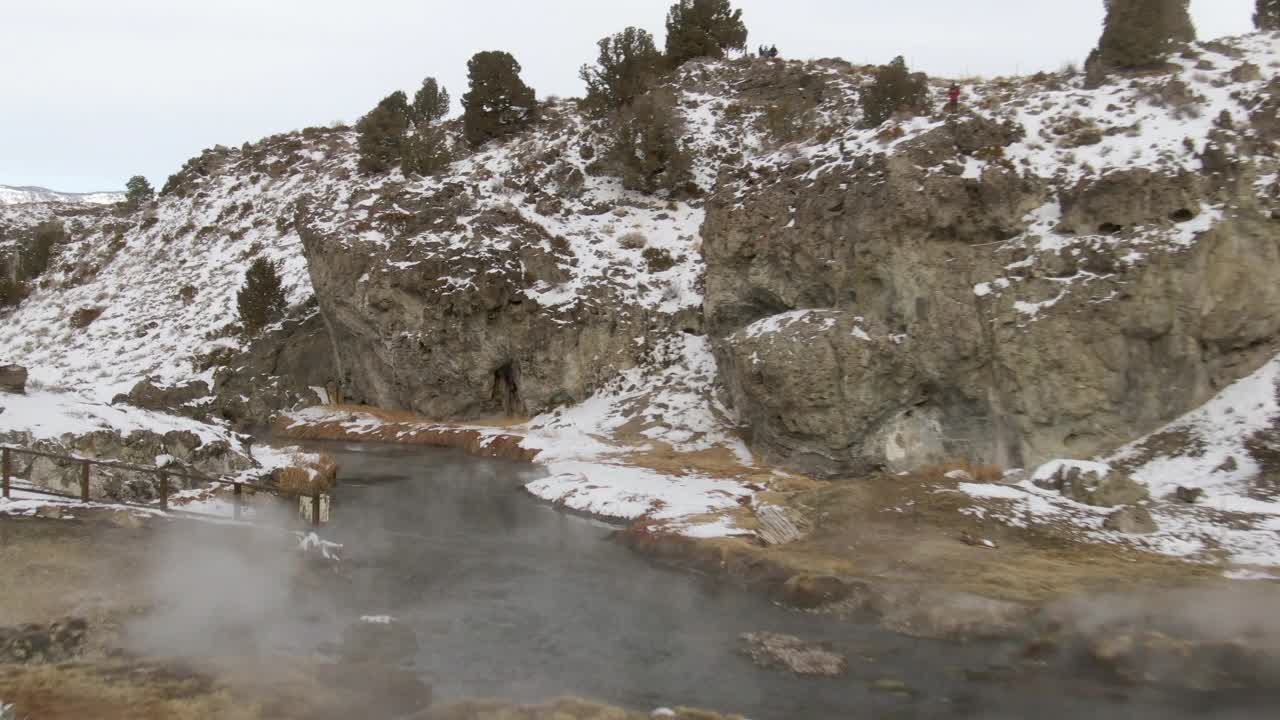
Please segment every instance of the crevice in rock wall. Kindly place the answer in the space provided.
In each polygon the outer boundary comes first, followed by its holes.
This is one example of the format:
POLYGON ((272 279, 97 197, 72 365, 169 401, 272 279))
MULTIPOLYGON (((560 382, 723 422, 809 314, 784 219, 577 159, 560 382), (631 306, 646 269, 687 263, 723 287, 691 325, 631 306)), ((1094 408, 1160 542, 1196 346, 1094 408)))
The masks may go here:
MULTIPOLYGON (((1007 468, 1020 468, 1026 463, 1016 427, 1010 422, 1009 399, 1006 384, 1001 381, 999 369, 1000 359, 1000 350, 993 328, 996 319, 993 313, 987 312, 988 304, 984 299, 975 295, 973 299, 974 311, 978 318, 983 344, 986 348, 987 401, 990 420, 992 463, 1007 468)), ((971 275, 968 282, 974 282, 971 275)))
POLYGON ((514 417, 526 414, 525 405, 520 396, 519 379, 519 367, 512 362, 508 362, 493 372, 493 399, 506 415, 514 417))

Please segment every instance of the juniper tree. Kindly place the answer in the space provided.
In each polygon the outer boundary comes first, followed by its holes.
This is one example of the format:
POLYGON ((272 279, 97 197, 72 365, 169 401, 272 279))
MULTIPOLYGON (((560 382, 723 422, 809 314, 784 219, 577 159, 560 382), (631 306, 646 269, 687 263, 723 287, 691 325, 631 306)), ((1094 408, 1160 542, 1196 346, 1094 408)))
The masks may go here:
POLYGON ((280 276, 276 264, 264 258, 257 258, 246 272, 244 285, 237 294, 237 305, 242 324, 248 333, 255 333, 283 315, 286 307, 286 301, 280 276))
POLYGON ((427 125, 414 130, 404 140, 402 156, 402 169, 405 174, 433 175, 447 168, 452 161, 452 154, 447 134, 441 125, 427 125))
POLYGON ((900 110, 920 114, 928 113, 930 109, 928 78, 924 73, 910 73, 903 57, 899 56, 890 63, 877 68, 871 82, 861 88, 860 97, 864 113, 864 122, 867 127, 879 126, 900 110))
POLYGON ((379 102, 375 108, 359 120, 356 125, 360 169, 368 174, 385 172, 398 165, 401 159, 403 138, 410 124, 410 109, 404 92, 396 91, 379 102))
POLYGON ((602 113, 624 107, 652 87, 659 73, 662 56, 656 48, 652 35, 643 29, 628 27, 624 31, 598 41, 599 54, 596 66, 584 65, 579 74, 587 86, 586 105, 591 111, 602 113))
POLYGON ((21 244, 17 271, 19 279, 26 280, 36 278, 48 268, 52 255, 54 245, 68 243, 69 237, 62 222, 51 220, 39 224, 35 229, 30 240, 21 244))
POLYGON ((518 132, 537 119, 536 92, 524 83, 520 76, 521 66, 509 53, 498 51, 485 51, 474 55, 468 63, 469 90, 463 97, 465 138, 475 147, 491 140, 518 132))
POLYGON ((436 79, 432 77, 427 77, 417 92, 410 108, 412 121, 417 128, 432 124, 447 116, 451 105, 451 97, 447 90, 439 85, 436 79))
POLYGON ((1276 30, 1280 30, 1280 0, 1256 0, 1256 11, 1253 17, 1254 24, 1260 30, 1272 31, 1276 30))
POLYGON ((1189 13, 1189 0, 1104 0, 1106 8, 1104 28, 1098 47, 1090 57, 1089 64, 1096 68, 1135 69, 1160 66, 1176 43, 1195 41, 1195 31, 1189 13))
POLYGON ((678 191, 687 185, 692 178, 692 161, 679 141, 683 131, 674 96, 664 91, 655 91, 639 97, 630 105, 618 111, 612 119, 612 138, 608 152, 608 159, 622 178, 624 186, 628 189, 650 192, 661 190, 678 191))
POLYGON ((135 210, 153 199, 155 195, 155 191, 147 179, 144 176, 138 175, 130 178, 126 184, 126 189, 125 204, 128 209, 135 210))
POLYGON ((676 67, 691 59, 701 57, 723 58, 729 50, 741 50, 746 47, 748 32, 742 18, 742 9, 732 9, 730 0, 679 0, 670 8, 666 22, 666 57, 671 67, 676 67))

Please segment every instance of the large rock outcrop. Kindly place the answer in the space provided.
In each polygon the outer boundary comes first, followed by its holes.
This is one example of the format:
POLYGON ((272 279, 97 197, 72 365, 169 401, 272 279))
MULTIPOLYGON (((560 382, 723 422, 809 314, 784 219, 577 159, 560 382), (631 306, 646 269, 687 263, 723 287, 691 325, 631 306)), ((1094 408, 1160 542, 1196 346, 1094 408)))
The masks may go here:
POLYGON ((703 237, 707 264, 706 313, 729 398, 749 428, 755 448, 774 461, 828 477, 962 457, 1016 467, 1063 456, 1084 457, 1117 446, 1202 404, 1226 383, 1252 372, 1274 352, 1280 332, 1280 233, 1247 188, 1186 173, 1113 172, 1059 189, 1003 160, 984 162, 1019 137, 1017 130, 976 118, 930 131, 888 152, 855 158, 811 154, 778 169, 778 177, 759 177, 755 168, 725 178, 709 209, 703 237))
POLYGON ((650 322, 646 312, 624 301, 606 286, 582 287, 575 303, 555 308, 543 308, 532 292, 562 285, 570 279, 565 268, 573 259, 557 241, 514 208, 485 211, 463 229, 447 217, 441 233, 428 242, 394 241, 387 246, 312 230, 303 234, 312 281, 331 334, 345 396, 382 407, 410 409, 431 417, 452 418, 534 414, 587 399, 599 384, 637 362, 636 338, 644 338, 650 322))

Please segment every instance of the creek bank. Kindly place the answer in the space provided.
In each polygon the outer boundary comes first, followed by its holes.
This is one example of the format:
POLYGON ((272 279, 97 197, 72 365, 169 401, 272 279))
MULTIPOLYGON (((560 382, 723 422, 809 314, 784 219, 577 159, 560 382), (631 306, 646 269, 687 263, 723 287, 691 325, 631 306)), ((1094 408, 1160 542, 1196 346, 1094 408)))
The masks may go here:
POLYGON ((319 440, 337 440, 355 442, 379 442, 395 444, 460 449, 476 456, 532 463, 541 451, 521 445, 521 435, 490 428, 425 422, 421 419, 414 419, 406 413, 389 412, 367 407, 326 406, 277 416, 271 427, 274 437, 296 441, 319 440))
MULTIPOLYGON (((766 472, 752 475, 746 503, 712 515, 664 520, 641 508, 641 517, 614 534, 619 543, 657 561, 758 592, 790 607, 876 621, 886 628, 909 636, 969 640, 1027 636, 1045 607, 1072 595, 1103 587, 1138 591, 1220 578, 1220 570, 1109 545, 1080 542, 1044 532, 1009 528, 960 513, 968 497, 937 491, 934 478, 873 477, 856 483, 833 483, 793 477, 789 482, 766 472), (756 538, 783 519, 795 531, 782 534, 792 541, 766 547, 756 538), (781 518, 766 528, 761 522, 771 508, 781 518), (987 540, 990 544, 964 544, 965 537, 987 540)), ((283 418, 276 426, 286 437, 446 446, 484 456, 543 463, 519 428, 467 428, 413 420, 404 414, 358 408, 334 410, 327 408, 283 418)), ((668 472, 681 473, 679 462, 665 468, 668 472)), ((584 513, 614 523, 620 518, 584 513)), ((696 466, 691 455, 683 471, 696 466)), ((976 468, 962 478, 983 474, 976 468)), ((606 477, 587 479, 605 485, 606 477)))

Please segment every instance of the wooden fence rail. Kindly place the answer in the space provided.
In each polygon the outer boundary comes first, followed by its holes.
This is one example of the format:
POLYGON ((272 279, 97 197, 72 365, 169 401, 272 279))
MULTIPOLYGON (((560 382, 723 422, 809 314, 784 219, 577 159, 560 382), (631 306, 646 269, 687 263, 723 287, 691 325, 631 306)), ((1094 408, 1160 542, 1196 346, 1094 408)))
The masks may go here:
MULTIPOLYGON (((77 499, 86 503, 90 502, 90 468, 94 466, 126 471, 153 474, 158 477, 160 488, 160 511, 169 511, 170 477, 201 483, 232 486, 234 519, 240 520, 242 512, 243 492, 245 488, 258 492, 291 498, 309 498, 311 502, 311 522, 318 527, 321 523, 321 503, 322 493, 318 488, 309 494, 261 484, 213 477, 187 471, 179 471, 158 467, 149 467, 114 461, 96 460, 9 446, 0 446, 0 469, 2 476, 0 492, 5 500, 11 499, 12 477, 12 456, 16 454, 44 458, 62 462, 80 464, 79 497, 34 487, 18 488, 24 492, 62 498, 77 499)), ((154 506, 123 502, 105 502, 105 504, 154 509, 154 506)))

